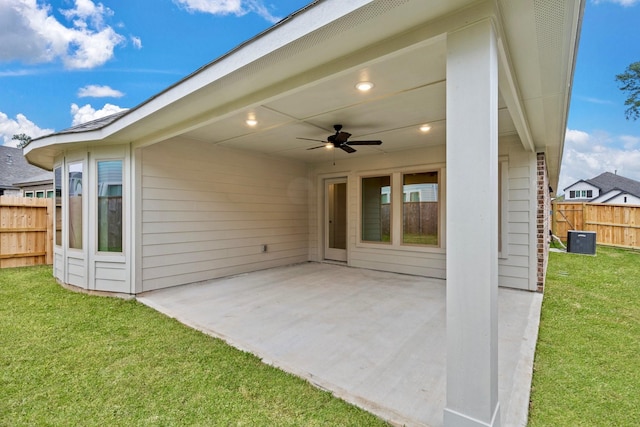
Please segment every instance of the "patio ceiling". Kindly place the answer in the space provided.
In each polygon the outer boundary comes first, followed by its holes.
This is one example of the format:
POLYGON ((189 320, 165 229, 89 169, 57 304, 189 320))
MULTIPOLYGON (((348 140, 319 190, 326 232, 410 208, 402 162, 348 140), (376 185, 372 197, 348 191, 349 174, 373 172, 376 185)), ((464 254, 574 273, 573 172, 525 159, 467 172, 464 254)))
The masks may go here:
POLYGON ((465 0, 350 1, 323 0, 314 2, 302 10, 110 123, 97 128, 63 132, 34 141, 24 152, 31 162, 49 167, 53 157, 67 144, 93 142, 103 144, 135 141, 139 147, 177 136, 314 163, 327 160, 328 150, 306 150, 315 144, 297 137, 322 140, 334 133, 333 124, 342 124, 353 139, 382 139, 384 145, 357 147, 358 152, 351 155, 336 149, 336 158, 375 155, 446 143, 446 33, 487 17, 493 18, 499 38, 500 94, 499 135, 518 134, 529 151, 546 151, 552 184, 559 171, 575 52, 582 8, 580 2, 507 0, 481 2, 465 0), (354 85, 361 80, 372 81, 376 86, 368 93, 359 93, 354 85), (250 128, 244 121, 254 116, 258 125, 250 128), (428 123, 432 130, 423 134, 418 127, 428 123))
POLYGON ((358 153, 348 154, 341 150, 335 150, 336 157, 353 157, 379 154, 445 143, 446 45, 441 41, 362 64, 311 83, 257 105, 241 110, 214 122, 188 132, 182 136, 227 146, 283 156, 310 163, 326 160, 329 150, 307 150, 321 144, 297 138, 324 140, 334 132, 333 124, 342 124, 345 131, 353 135, 350 139, 382 139, 384 145, 356 147, 358 153), (360 93, 355 86, 361 80, 373 82, 376 86, 367 93, 360 93), (248 127, 244 121, 250 116, 259 121, 255 128, 248 127), (418 127, 428 123, 432 129, 427 133, 421 133, 418 127))

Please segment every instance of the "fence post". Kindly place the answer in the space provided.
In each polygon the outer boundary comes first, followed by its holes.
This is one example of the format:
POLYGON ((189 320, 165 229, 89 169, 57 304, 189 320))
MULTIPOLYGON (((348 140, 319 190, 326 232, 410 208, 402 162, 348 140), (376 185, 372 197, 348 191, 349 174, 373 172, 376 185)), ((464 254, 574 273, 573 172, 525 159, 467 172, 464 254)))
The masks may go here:
POLYGON ((54 198, 47 198, 47 223, 46 246, 46 265, 53 265, 53 241, 54 231, 53 229, 54 225, 53 221, 54 217, 53 212, 53 206, 54 198))
POLYGON ((557 236, 557 201, 554 200, 552 203, 552 222, 551 226, 552 234, 557 236))

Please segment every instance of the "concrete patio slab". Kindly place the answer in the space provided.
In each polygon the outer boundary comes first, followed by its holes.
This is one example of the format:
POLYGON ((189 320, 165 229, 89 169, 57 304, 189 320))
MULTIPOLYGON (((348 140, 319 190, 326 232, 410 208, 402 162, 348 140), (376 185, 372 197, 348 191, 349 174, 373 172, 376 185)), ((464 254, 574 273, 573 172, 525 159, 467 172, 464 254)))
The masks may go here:
MULTIPOLYGON (((240 349, 255 354, 265 362, 302 377, 314 384, 395 424, 411 426, 441 426, 445 401, 446 373, 445 280, 359 269, 330 264, 306 263, 245 274, 222 279, 150 292, 138 297, 141 302, 192 327, 219 338, 240 349)), ((542 294, 500 288, 499 293, 499 394, 503 426, 526 426, 533 361, 538 329, 542 294)))

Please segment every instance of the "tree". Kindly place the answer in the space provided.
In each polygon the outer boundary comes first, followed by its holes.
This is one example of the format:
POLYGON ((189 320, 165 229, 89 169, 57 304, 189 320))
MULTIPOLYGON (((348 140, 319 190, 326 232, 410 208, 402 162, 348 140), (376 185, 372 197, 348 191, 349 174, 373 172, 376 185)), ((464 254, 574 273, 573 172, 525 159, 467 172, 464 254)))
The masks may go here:
POLYGON ((620 86, 620 90, 627 93, 628 97, 624 103, 628 107, 625 114, 627 120, 631 119, 636 120, 640 117, 640 61, 632 63, 628 66, 624 73, 616 75, 616 79, 620 86))
POLYGON ((29 136, 23 133, 19 134, 15 134, 12 136, 12 140, 16 140, 20 142, 17 144, 17 148, 23 148, 27 145, 28 145, 32 138, 29 136))

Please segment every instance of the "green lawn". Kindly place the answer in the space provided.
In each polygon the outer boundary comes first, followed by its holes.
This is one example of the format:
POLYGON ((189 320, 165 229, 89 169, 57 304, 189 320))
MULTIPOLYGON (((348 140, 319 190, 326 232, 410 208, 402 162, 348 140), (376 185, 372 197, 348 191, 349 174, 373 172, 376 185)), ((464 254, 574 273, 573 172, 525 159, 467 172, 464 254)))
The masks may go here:
POLYGON ((535 358, 529 426, 640 426, 640 252, 598 247, 596 256, 560 253, 551 253, 542 310, 541 325, 535 358))
POLYGON ((61 426, 172 426, 176 425, 223 426, 372 426, 385 424, 374 416, 345 403, 295 377, 261 363, 257 358, 229 347, 220 341, 188 328, 136 302, 74 293, 61 288, 51 277, 51 268, 37 267, 0 270, 0 426, 50 425, 61 426))
MULTIPOLYGON (((385 425, 380 420, 313 387, 306 382, 261 363, 258 359, 184 326, 136 302, 73 293, 58 286, 52 278, 50 267, 0 269, 0 426, 43 425, 70 426, 193 425, 364 426, 385 425)), ((534 369, 529 426, 640 426, 640 252, 599 247, 597 256, 551 253, 534 369)))

